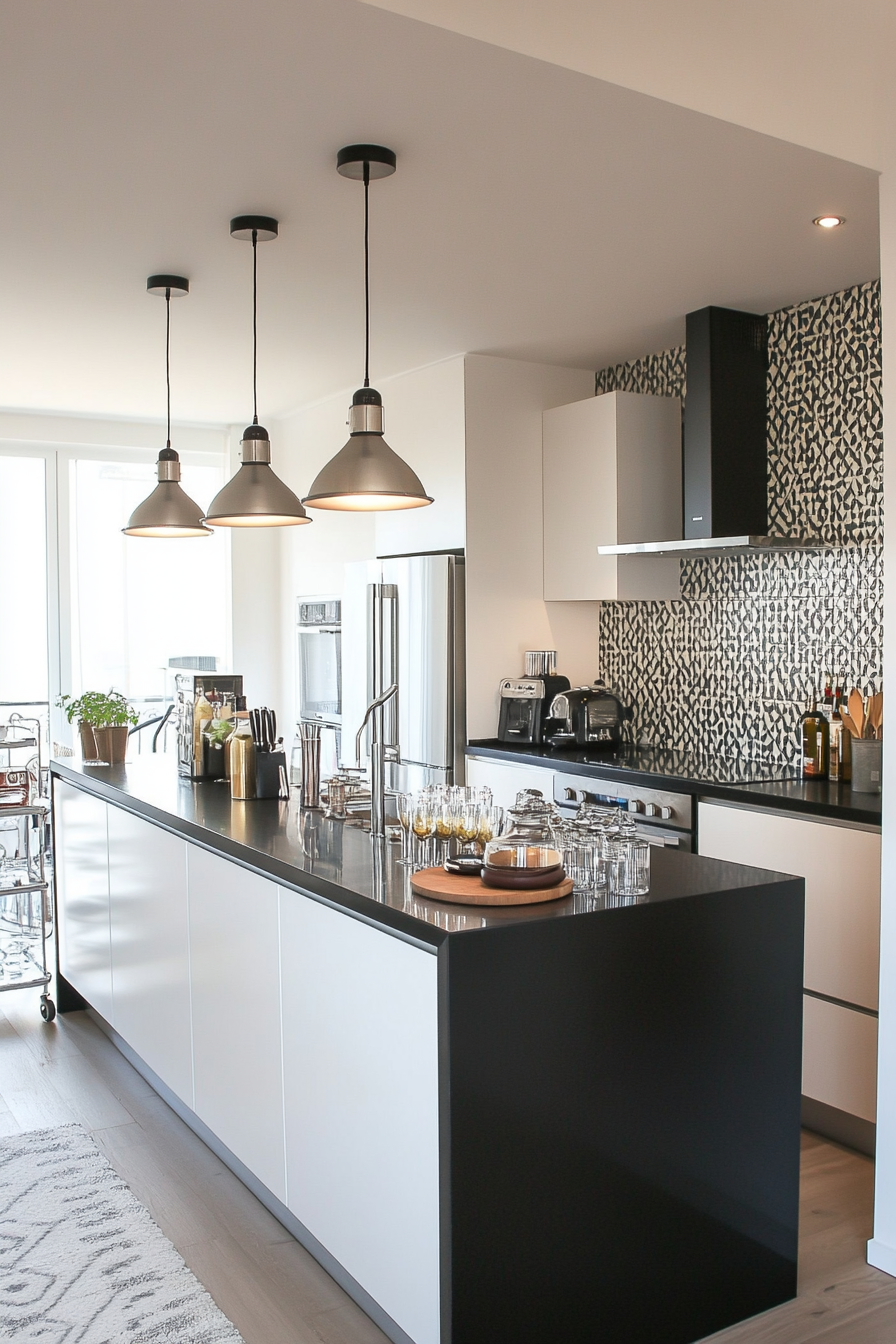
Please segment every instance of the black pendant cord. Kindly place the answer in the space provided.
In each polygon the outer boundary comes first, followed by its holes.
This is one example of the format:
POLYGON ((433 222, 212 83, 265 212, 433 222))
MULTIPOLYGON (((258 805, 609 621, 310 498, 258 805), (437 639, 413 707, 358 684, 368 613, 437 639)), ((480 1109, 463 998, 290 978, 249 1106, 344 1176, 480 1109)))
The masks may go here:
POLYGON ((370 320, 369 272, 369 195, 370 165, 365 160, 363 170, 364 198, 364 273, 365 295, 365 369, 364 388, 369 387, 370 320))
POLYGON ((170 371, 170 311, 171 291, 170 287, 166 287, 165 293, 166 303, 166 379, 167 401, 167 449, 171 449, 171 394, 170 371))
POLYGON ((257 236, 257 230, 253 228, 252 233, 253 261, 253 424, 258 425, 257 404, 257 236))

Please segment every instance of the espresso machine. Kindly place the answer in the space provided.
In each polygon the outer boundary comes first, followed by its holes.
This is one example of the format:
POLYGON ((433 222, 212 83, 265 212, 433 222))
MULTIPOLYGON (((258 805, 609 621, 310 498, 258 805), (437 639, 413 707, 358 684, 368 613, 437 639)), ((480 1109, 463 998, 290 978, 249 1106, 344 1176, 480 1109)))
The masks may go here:
POLYGON ((524 678, 503 678, 499 688, 500 701, 498 738, 502 743, 539 744, 543 741, 544 726, 548 718, 550 706, 557 695, 570 689, 569 679, 556 673, 556 651, 552 650, 526 651, 524 678))
POLYGON ((212 672, 192 672, 180 671, 175 678, 175 711, 177 727, 178 761, 178 773, 181 777, 193 779, 203 778, 202 760, 195 757, 194 706, 199 695, 213 690, 236 697, 243 695, 243 679, 241 675, 212 672))

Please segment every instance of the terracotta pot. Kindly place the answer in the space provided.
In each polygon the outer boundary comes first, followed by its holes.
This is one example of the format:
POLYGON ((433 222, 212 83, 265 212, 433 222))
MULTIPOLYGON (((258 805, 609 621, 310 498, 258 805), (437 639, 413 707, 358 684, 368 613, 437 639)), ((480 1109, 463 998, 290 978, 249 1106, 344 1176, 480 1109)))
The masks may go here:
POLYGON ((92 725, 85 723, 79 723, 79 730, 82 758, 85 762, 96 761, 100 758, 92 725))
POLYGON ((97 727, 93 730, 97 745, 100 760, 109 765, 124 764, 126 755, 128 738, 128 725, 101 728, 97 727))

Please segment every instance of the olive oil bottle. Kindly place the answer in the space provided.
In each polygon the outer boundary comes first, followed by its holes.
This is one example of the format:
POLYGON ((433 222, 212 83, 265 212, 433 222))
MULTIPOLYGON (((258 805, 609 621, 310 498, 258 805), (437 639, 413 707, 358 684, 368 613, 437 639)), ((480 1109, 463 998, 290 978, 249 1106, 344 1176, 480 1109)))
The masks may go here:
POLYGON ((817 697, 813 696, 809 701, 806 712, 802 715, 800 723, 801 734, 802 773, 804 778, 827 779, 829 768, 830 726, 824 712, 817 708, 817 697))

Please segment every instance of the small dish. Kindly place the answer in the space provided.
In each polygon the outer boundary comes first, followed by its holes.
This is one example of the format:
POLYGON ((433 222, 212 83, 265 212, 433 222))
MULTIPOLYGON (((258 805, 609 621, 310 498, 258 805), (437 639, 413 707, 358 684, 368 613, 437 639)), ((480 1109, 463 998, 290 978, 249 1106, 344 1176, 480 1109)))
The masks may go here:
POLYGON ((565 874, 562 864, 558 863, 552 867, 536 870, 524 868, 511 868, 499 869, 486 867, 482 869, 481 880, 486 886, 511 890, 527 890, 553 887, 563 881, 565 874))
POLYGON ((453 875, 468 876, 477 876, 481 873, 483 866, 483 860, 481 856, 471 855, 462 855, 447 858, 443 866, 445 871, 453 875))

